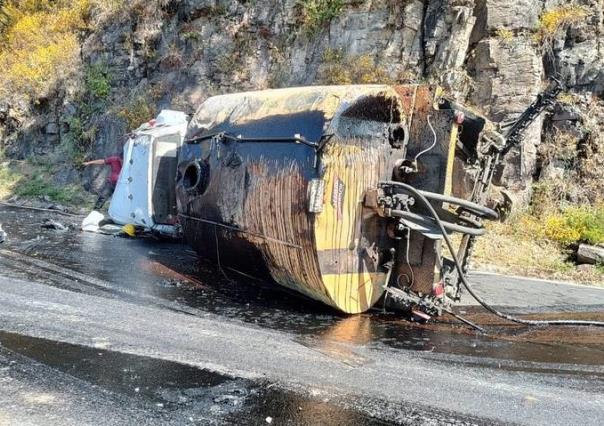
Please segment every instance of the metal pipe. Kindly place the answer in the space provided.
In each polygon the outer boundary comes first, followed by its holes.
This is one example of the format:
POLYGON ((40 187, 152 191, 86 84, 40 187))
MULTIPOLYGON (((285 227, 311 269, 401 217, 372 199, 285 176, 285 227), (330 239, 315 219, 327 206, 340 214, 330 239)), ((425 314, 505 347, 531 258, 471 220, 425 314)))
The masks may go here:
MULTIPOLYGON (((394 209, 390 211, 391 216, 404 218, 413 221, 420 222, 425 225, 432 227, 438 224, 430 217, 409 212, 402 210, 394 210, 394 209)), ((461 225, 455 224, 450 222, 442 221, 442 223, 445 229, 451 232, 456 232, 475 236, 479 236, 484 235, 485 231, 484 228, 478 228, 468 227, 461 225)))

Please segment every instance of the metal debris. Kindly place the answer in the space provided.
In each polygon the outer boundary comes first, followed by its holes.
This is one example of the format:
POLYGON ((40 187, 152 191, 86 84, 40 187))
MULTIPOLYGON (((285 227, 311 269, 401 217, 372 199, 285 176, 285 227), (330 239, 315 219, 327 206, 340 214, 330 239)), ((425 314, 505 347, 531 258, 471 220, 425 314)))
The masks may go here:
POLYGON ((48 218, 43 221, 41 227, 45 229, 50 229, 60 231, 67 231, 69 228, 69 226, 66 226, 61 223, 56 221, 48 218))

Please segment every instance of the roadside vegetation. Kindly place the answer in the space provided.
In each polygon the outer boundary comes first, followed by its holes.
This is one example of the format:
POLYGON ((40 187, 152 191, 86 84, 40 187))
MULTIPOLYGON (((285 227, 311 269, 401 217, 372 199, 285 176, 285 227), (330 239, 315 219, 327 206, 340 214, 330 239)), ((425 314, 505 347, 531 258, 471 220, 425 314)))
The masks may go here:
POLYGON ((71 71, 78 58, 79 46, 77 33, 85 27, 89 1, 84 0, 71 2, 43 0, 8 0, 2 7, 2 18, 0 54, 0 66, 3 71, 0 77, 0 95, 4 98, 20 93, 32 101, 47 95, 53 88, 55 78, 63 78, 71 71))
MULTIPOLYGON (((82 207, 91 205, 91 195, 79 185, 62 185, 55 175, 78 167, 90 154, 97 136, 96 118, 112 107, 129 123, 139 119, 141 106, 126 99, 118 99, 124 105, 118 104, 112 98, 113 77, 106 66, 101 63, 87 65, 82 63, 80 55, 80 45, 85 36, 97 28, 105 18, 125 7, 129 3, 122 0, 3 0, 0 4, 0 100, 11 105, 14 111, 24 116, 31 115, 31 111, 42 111, 52 99, 61 99, 68 91, 75 112, 64 119, 67 131, 61 130, 59 140, 53 152, 43 156, 31 156, 24 160, 6 159, 0 145, 0 199, 29 199, 36 203, 54 203, 82 207)), ((137 0, 129 4, 134 7, 146 4, 143 0, 137 0)), ((166 0, 156 0, 153 6, 161 7, 166 0)))
POLYGON ((349 55, 339 49, 326 49, 322 58, 322 63, 319 69, 319 82, 323 84, 370 84, 374 83, 389 84, 394 82, 385 69, 377 64, 372 56, 367 54, 357 55, 349 55))
POLYGON ((6 0, 0 3, 0 67, 3 71, 0 75, 0 97, 7 99, 16 99, 36 102, 40 99, 51 95, 53 91, 58 89, 59 83, 72 75, 79 68, 80 54, 80 42, 83 35, 94 28, 93 16, 102 16, 121 6, 123 0, 6 0))
POLYGON ((48 162, 42 162, 38 159, 31 158, 23 161, 10 160, 4 160, 0 162, 0 200, 32 199, 44 204, 53 203, 74 207, 87 208, 91 207, 95 197, 76 185, 56 185, 52 179, 56 166, 48 162))
POLYGON ((573 4, 566 4, 546 10, 540 17, 538 23, 535 35, 535 39, 536 41, 550 45, 560 30, 578 22, 586 18, 589 14, 589 9, 584 6, 573 4))
POLYGON ((297 4, 301 10, 302 27, 308 35, 311 35, 325 27, 329 22, 340 14, 344 5, 344 0, 299 0, 297 4))
POLYGON ((573 207, 541 217, 534 215, 529 212, 519 213, 511 217, 505 223, 492 223, 487 226, 488 231, 485 237, 478 239, 474 252, 473 261, 474 268, 514 274, 564 280, 569 280, 604 285, 604 265, 589 266, 584 268, 577 267, 574 260, 577 245, 581 242, 596 244, 604 243, 604 204, 594 208, 582 207, 573 207))
MULTIPOLYGON (((564 93, 557 98, 561 109, 577 116, 577 120, 560 124, 551 124, 545 129, 543 141, 538 149, 540 167, 538 180, 533 184, 531 201, 528 207, 515 213, 506 222, 489 224, 487 237, 479 239, 474 253, 475 267, 516 274, 594 283, 604 286, 604 265, 577 265, 576 252, 580 243, 595 246, 604 245, 604 121, 602 117, 604 102, 595 96, 564 93)), ((576 16, 579 12, 573 8, 563 13, 555 13, 551 16, 568 19, 569 14, 576 16)), ((552 24, 549 28, 559 28, 552 24)))
MULTIPOLYGON (((80 68, 80 46, 81 36, 90 29, 93 8, 106 8, 108 3, 98 0, 6 0, 0 3, 0 98, 21 110, 35 108, 61 90, 65 90, 64 82, 70 80, 80 68)), ((31 198, 40 201, 74 205, 85 205, 88 195, 80 187, 55 185, 53 178, 65 156, 78 160, 80 150, 72 134, 71 139, 63 140, 55 161, 54 157, 32 157, 23 161, 6 159, 0 152, 0 199, 13 198, 31 198)), ((100 94, 108 92, 108 87, 98 80, 90 82, 100 94)), ((69 124, 81 134, 86 132, 77 116, 69 124)))
MULTIPOLYGON (((503 223, 491 223, 487 225, 488 234, 477 242, 473 258, 475 268, 515 274, 574 281, 604 285, 604 264, 576 266, 576 252, 579 244, 604 245, 604 201, 600 199, 592 203, 586 202, 573 203, 559 199, 560 193, 556 183, 544 182, 535 185, 533 199, 528 209, 514 214, 503 223)), ((572 185, 564 187, 569 191, 573 191, 572 185)))

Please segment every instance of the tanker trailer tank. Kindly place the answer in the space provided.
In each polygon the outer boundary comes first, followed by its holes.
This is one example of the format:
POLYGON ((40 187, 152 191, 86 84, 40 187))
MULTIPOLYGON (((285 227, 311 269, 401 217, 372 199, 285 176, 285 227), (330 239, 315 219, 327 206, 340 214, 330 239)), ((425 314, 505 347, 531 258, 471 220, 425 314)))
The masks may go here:
MULTIPOLYGON (((218 96, 207 99, 192 118, 179 159, 176 191, 179 217, 186 241, 203 257, 215 261, 224 273, 267 280, 348 313, 361 313, 371 308, 391 287, 402 302, 432 315, 458 294, 458 285, 449 262, 441 253, 441 235, 412 194, 399 184, 407 183, 429 195, 431 204, 444 214, 447 230, 473 236, 482 233, 480 218, 485 215, 485 207, 462 200, 475 195, 482 168, 466 167, 479 161, 479 141, 489 124, 483 119, 441 97, 437 88, 426 86, 356 85, 278 89, 218 96)), ((486 216, 497 214, 486 209, 486 216)))

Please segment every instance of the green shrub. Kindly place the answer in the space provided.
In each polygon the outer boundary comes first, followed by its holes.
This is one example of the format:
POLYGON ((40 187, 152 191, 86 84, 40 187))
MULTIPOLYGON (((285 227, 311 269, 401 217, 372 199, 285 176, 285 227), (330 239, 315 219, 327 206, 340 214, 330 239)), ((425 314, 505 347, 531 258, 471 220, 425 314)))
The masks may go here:
POLYGON ((601 206, 591 208, 585 207, 574 207, 567 209, 564 213, 567 222, 572 228, 577 229, 580 233, 580 241, 592 244, 597 244, 604 243, 604 205, 599 205, 601 206))
POLYGON ((46 197, 52 201, 60 203, 71 203, 76 198, 80 196, 81 189, 74 186, 60 187, 52 184, 40 175, 35 175, 31 176, 23 176, 18 183, 14 185, 12 193, 21 197, 31 198, 46 197))
POLYGON ((36 198, 45 197, 54 202, 82 207, 90 204, 95 197, 85 192, 79 185, 58 186, 54 184, 52 180, 57 171, 56 162, 47 156, 31 157, 24 161, 6 161, 0 164, 0 199, 5 199, 16 195, 23 198, 36 198))
POLYGON ((100 100, 104 100, 109 96, 111 89, 111 79, 107 67, 102 64, 87 66, 85 73, 85 84, 86 90, 92 97, 100 100))
POLYGON ((545 235, 550 239, 564 245, 569 245, 583 242, 590 244, 595 244, 604 243, 604 204, 593 207, 584 206, 576 207, 568 207, 558 214, 551 215, 546 218, 544 224, 545 235))
POLYGON ((311 34, 320 29, 333 19, 337 17, 341 13, 343 6, 343 0, 299 0, 298 4, 301 8, 302 14, 302 25, 308 34, 311 34))

